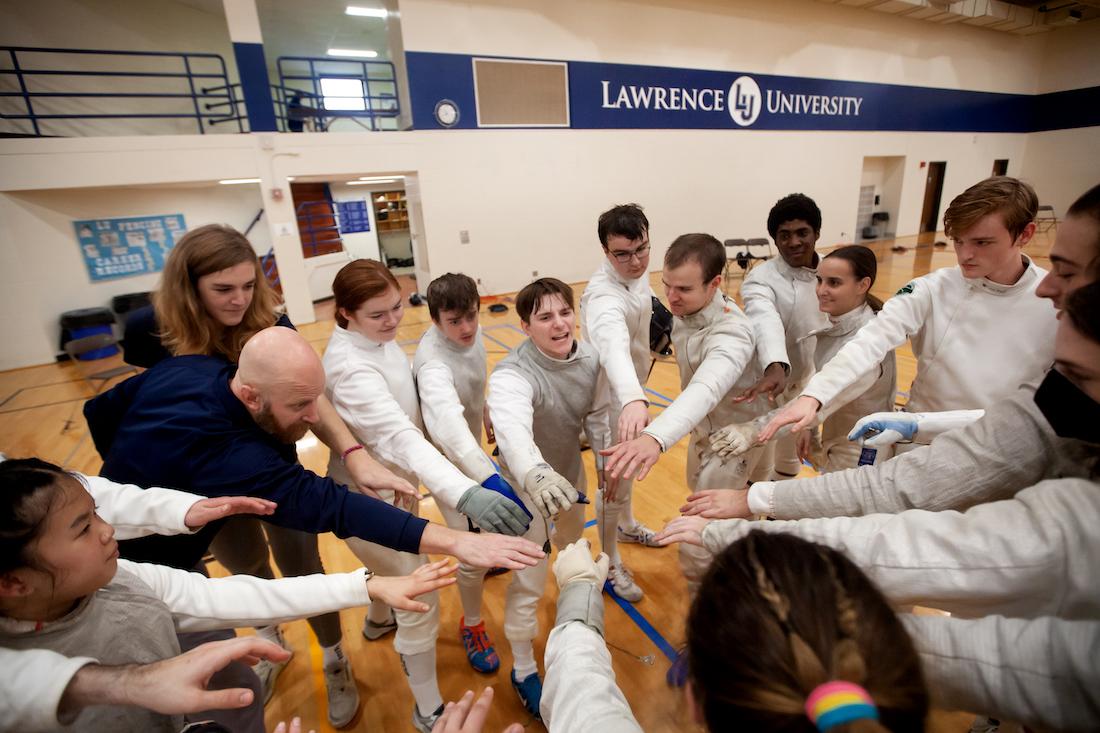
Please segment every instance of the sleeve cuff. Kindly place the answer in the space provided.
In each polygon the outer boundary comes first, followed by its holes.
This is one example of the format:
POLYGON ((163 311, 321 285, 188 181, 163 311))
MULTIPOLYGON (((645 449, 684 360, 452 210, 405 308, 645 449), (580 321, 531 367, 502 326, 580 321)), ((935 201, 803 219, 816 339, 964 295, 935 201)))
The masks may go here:
POLYGON ((754 482, 748 491, 747 498, 748 508, 753 515, 773 516, 774 512, 774 505, 773 503, 775 482, 771 481, 754 482))

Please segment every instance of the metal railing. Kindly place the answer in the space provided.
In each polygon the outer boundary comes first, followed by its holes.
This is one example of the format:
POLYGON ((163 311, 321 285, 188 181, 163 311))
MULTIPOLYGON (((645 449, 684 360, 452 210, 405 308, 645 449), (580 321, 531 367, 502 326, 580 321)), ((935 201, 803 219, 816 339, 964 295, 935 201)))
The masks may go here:
POLYGON ((279 77, 277 106, 281 106, 280 118, 288 131, 300 131, 310 122, 317 131, 326 131, 334 119, 349 119, 367 128, 361 120, 367 120, 370 130, 386 129, 381 125, 383 120, 396 119, 401 113, 397 92, 395 67, 391 62, 313 57, 281 56, 276 61, 279 77), (359 81, 359 94, 339 94, 325 93, 323 80, 359 81))
POLYGON ((343 247, 338 220, 338 210, 331 200, 302 201, 296 207, 296 212, 301 241, 303 248, 303 255, 307 258, 342 251, 343 247), (333 246, 339 247, 333 250, 333 246))
POLYGON ((237 100, 222 56, 207 53, 128 51, 0 46, 0 64, 6 63, 8 68, 0 68, 0 120, 17 129, 0 130, 9 134, 47 135, 44 122, 65 120, 172 119, 194 120, 200 134, 205 134, 207 125, 236 121, 239 133, 245 130, 241 117, 236 114, 237 100), (83 64, 80 69, 65 68, 67 57, 96 57, 101 64, 83 64), (82 100, 113 100, 111 111, 82 108, 82 100), (126 109, 126 101, 139 105, 133 109, 126 109), (228 112, 214 111, 224 106, 228 112))

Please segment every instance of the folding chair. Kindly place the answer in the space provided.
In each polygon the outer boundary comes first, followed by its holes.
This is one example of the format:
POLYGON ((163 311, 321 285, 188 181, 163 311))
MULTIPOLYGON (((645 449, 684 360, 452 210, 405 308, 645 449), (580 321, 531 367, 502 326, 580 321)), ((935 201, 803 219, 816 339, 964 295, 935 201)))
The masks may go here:
POLYGON ((1046 232, 1052 229, 1056 229, 1058 222, 1053 206, 1049 205, 1038 205, 1037 214, 1035 220, 1037 227, 1037 231, 1042 232, 1046 232))
MULTIPOLYGON (((103 333, 71 340, 64 345, 64 349, 76 366, 83 380, 87 382, 93 393, 93 397, 98 395, 111 380, 121 376, 138 372, 137 368, 128 364, 122 364, 118 366, 108 366, 116 361, 114 355, 81 361, 80 357, 96 351, 118 345, 119 341, 114 335, 103 333)), ((67 431, 72 425, 72 412, 65 422, 62 432, 67 431)))

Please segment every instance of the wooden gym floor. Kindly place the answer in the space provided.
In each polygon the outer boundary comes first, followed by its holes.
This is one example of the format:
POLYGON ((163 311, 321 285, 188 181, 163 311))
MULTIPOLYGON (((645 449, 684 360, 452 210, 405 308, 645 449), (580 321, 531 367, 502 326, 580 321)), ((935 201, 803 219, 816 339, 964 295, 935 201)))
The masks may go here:
MULTIPOLYGON (((644 731, 695 730, 680 691, 668 689, 664 681, 670 653, 683 642, 687 597, 674 548, 654 549, 625 544, 620 551, 647 596, 628 612, 610 598, 606 604, 606 629, 617 678, 644 731), (634 657, 655 656, 652 666, 634 657)), ((102 465, 89 437, 80 406, 92 393, 74 363, 58 363, 0 373, 0 451, 11 457, 37 456, 76 471, 95 474, 102 465)), ((503 664, 493 675, 480 675, 468 667, 457 632, 461 609, 456 588, 443 591, 438 659, 440 686, 445 699, 456 700, 466 689, 496 688, 496 698, 486 731, 496 731, 517 720, 534 732, 544 728, 525 713, 510 685, 511 653, 502 631, 504 593, 510 574, 487 578, 484 617, 503 664)), ((411 731, 412 697, 389 638, 369 643, 360 634, 365 610, 351 608, 342 612, 345 650, 352 661, 362 700, 361 712, 348 731, 411 731)), ((305 620, 284 625, 294 656, 279 678, 275 696, 265 709, 269 727, 298 714, 306 727, 329 732, 320 651, 305 620)), ((931 234, 872 243, 881 264, 874 293, 885 299, 912 278, 955 263, 952 247, 933 247, 931 234)), ((687 493, 684 482, 686 440, 664 455, 648 479, 635 485, 634 510, 638 518, 656 531, 673 518, 687 493)), ((525 338, 507 296, 483 302, 481 321, 491 366, 525 338), (489 313, 486 306, 494 300, 510 304, 505 314, 489 313)), ((657 362, 647 386, 655 413, 680 393, 675 361, 657 362)), ((344 543, 327 533, 320 540, 322 558, 328 571, 348 571, 360 565, 344 543)), ((397 339, 410 355, 430 322, 426 306, 408 307, 397 339)), ((301 333, 322 353, 334 326, 330 302, 317 305, 317 322, 300 326, 301 333)), ((309 434, 299 444, 299 454, 305 467, 323 474, 329 451, 309 434)), ((556 587, 551 572, 539 614, 542 633, 535 646, 539 657, 555 615, 556 587)), ((929 720, 929 732, 966 731, 972 715, 938 712, 929 720)), ((899 403, 903 403, 915 371, 915 360, 908 345, 898 350, 899 403)), ((1025 250, 1041 267, 1049 268, 1047 254, 1054 234, 1039 234, 1025 250)), ((725 289, 736 298, 742 278, 735 264, 725 289)), ((431 497, 422 502, 421 514, 435 521, 442 521, 431 497)), ((659 270, 650 274, 655 293, 663 296, 659 270)), ((585 453, 590 486, 595 485, 590 451, 585 453)), ((598 543, 594 525, 585 533, 595 547, 598 543)), ((575 283, 578 298, 585 284, 575 283)))

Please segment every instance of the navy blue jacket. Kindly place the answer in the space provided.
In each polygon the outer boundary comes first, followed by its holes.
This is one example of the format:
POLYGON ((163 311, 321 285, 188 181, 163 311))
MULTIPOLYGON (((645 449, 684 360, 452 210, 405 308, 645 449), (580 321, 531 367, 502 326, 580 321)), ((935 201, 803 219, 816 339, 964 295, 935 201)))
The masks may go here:
MULTIPOLYGON (((129 379, 85 404, 84 411, 95 445, 104 460, 101 475, 118 482, 174 488, 210 497, 244 495, 266 498, 279 504, 274 514, 264 519, 277 525, 310 532, 332 532, 341 537, 353 536, 403 551, 418 552, 426 521, 371 497, 352 492, 328 478, 322 478, 298 464, 294 446, 282 443, 261 429, 228 386, 237 368, 220 357, 194 355, 166 359, 150 370, 129 379)), ((122 542, 122 556, 190 569, 201 559, 218 528, 214 525, 195 535, 144 538, 122 542)))

